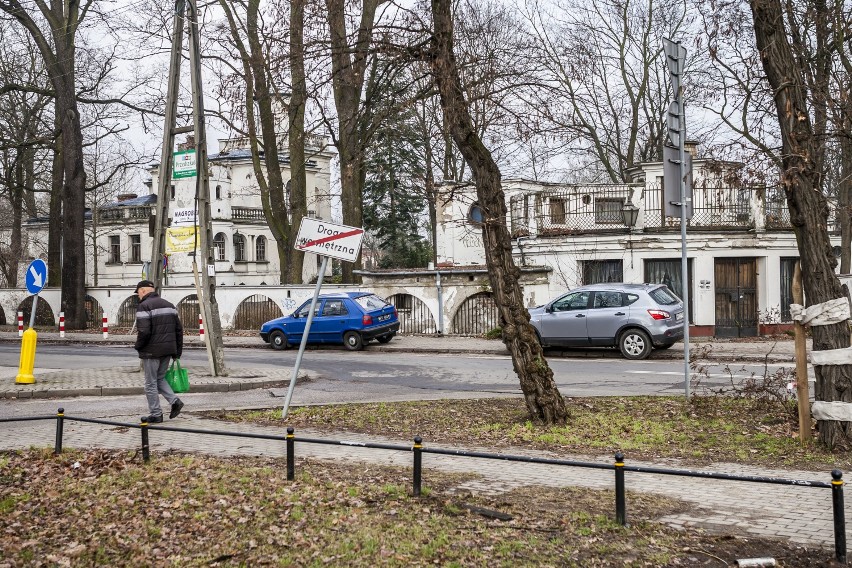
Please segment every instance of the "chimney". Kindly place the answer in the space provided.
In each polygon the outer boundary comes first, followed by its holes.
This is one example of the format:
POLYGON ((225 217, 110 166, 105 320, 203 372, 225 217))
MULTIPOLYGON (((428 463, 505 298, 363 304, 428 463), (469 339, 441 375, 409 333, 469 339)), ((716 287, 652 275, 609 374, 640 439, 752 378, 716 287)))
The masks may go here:
POLYGON ((687 139, 684 143, 684 147, 685 151, 689 153, 693 160, 698 159, 698 153, 697 149, 699 144, 699 142, 695 140, 691 140, 687 139))
POLYGON ((185 143, 178 143, 178 151, 182 151, 191 150, 195 149, 196 145, 194 135, 190 134, 191 135, 187 135, 185 143))
POLYGON ((120 202, 136 199, 138 195, 134 193, 129 193, 125 194, 119 194, 117 197, 117 201, 120 202))

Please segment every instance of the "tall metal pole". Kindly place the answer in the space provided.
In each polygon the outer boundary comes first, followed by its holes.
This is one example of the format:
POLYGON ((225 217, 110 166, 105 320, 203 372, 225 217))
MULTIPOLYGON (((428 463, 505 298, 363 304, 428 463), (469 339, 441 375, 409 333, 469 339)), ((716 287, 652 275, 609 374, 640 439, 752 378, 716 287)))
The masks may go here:
POLYGON ((153 281, 158 292, 161 290, 163 271, 162 262, 165 249, 165 232, 169 205, 177 109, 184 23, 185 0, 176 0, 175 9, 166 106, 162 148, 158 179, 158 191, 152 249, 148 278, 153 281))
MULTIPOLYGON (((690 206, 691 198, 687 195, 685 145, 686 131, 685 122, 685 107, 683 99, 683 85, 681 80, 679 91, 675 93, 681 113, 680 122, 679 151, 679 162, 681 229, 681 256, 682 284, 684 308, 684 381, 686 398, 690 397, 689 340, 689 291, 687 245, 687 233, 686 229, 687 211, 690 206)), ((685 62, 683 58, 679 58, 678 73, 682 73, 685 62)), ((677 42, 678 53, 681 49, 681 43, 677 42)))
POLYGON ((213 376, 227 375, 225 366, 222 333, 218 306, 215 295, 215 265, 211 245, 213 239, 212 230, 212 218, 210 204, 206 134, 198 23, 199 19, 196 0, 187 0, 189 8, 189 43, 191 80, 195 134, 197 177, 197 201, 199 241, 200 246, 193 258, 193 264, 197 263, 198 256, 202 258, 201 273, 203 290, 199 302, 204 320, 207 350, 213 376))
MULTIPOLYGON (((291 398, 293 393, 301 363, 302 358, 304 353, 318 298, 326 270, 329 256, 322 256, 322 258, 314 294, 310 305, 309 312, 307 317, 305 330, 303 334, 291 377, 290 382, 282 411, 282 419, 286 419, 288 415, 291 398)), ((288 341, 285 336, 284 341, 288 341)))

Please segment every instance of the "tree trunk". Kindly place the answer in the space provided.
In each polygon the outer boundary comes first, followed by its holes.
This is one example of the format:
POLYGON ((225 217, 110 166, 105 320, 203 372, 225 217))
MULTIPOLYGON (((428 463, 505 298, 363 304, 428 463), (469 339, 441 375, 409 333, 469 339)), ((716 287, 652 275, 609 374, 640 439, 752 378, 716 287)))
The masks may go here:
MULTIPOLYGON (((834 271, 836 264, 827 228, 829 210, 826 198, 822 191, 823 173, 817 165, 821 154, 809 116, 805 84, 802 71, 797 65, 784 27, 782 6, 779 0, 750 0, 757 45, 768 80, 773 90, 781 134, 783 171, 781 177, 799 250, 807 305, 816 305, 845 296, 834 271)), ((816 383, 815 400, 852 402, 852 365, 815 366, 816 383)), ((814 351, 846 348, 850 346, 849 322, 845 321, 838 324, 812 327, 814 351)), ((820 439, 828 448, 833 448, 848 435, 851 423, 821 420, 818 424, 820 439)))
MULTIPOLYGON (((346 25, 345 0, 326 0, 331 46, 332 82, 339 126, 337 143, 340 165, 341 197, 343 220, 344 225, 363 227, 363 186, 365 178, 364 161, 364 152, 367 142, 362 129, 362 96, 367 59, 372 39, 377 0, 363 0, 361 21, 355 45, 349 45, 346 25)), ((344 283, 358 283, 353 271, 362 267, 360 256, 355 263, 344 262, 342 266, 342 278, 344 283)))
MULTIPOLYGON (((304 20, 305 0, 290 0, 290 35, 289 58, 291 73, 291 96, 288 108, 289 127, 288 138, 291 177, 289 191, 290 210, 292 215, 292 223, 290 227, 290 242, 295 243, 302 218, 307 215, 307 191, 305 153, 305 107, 307 96, 307 91, 304 64, 304 20)), ((304 251, 293 250, 288 281, 295 284, 303 284, 304 260, 304 251)))
POLYGON ((62 303, 65 316, 66 328, 71 330, 86 329, 86 315, 84 307, 86 262, 84 226, 86 177, 83 159, 81 125, 77 105, 72 69, 67 76, 72 77, 71 81, 64 81, 64 91, 61 95, 57 90, 57 109, 62 118, 63 163, 64 167, 62 237, 63 241, 62 254, 62 303))
POLYGON ((54 151, 52 163, 51 189, 49 207, 48 248, 48 287, 60 287, 62 282, 61 272, 62 246, 62 214, 64 169, 62 147, 62 135, 57 116, 57 136, 54 143, 54 151))
POLYGON ((523 294, 519 283, 520 271, 513 262, 510 235, 506 223, 507 210, 501 184, 501 174, 490 153, 475 132, 472 120, 464 98, 458 70, 453 52, 453 24, 451 12, 451 0, 432 0, 434 31, 432 39, 432 71, 437 84, 446 123, 456 144, 470 168, 475 180, 478 200, 484 216, 482 232, 490 283, 493 289, 503 328, 503 340, 511 353, 514 367, 519 379, 528 410, 533 420, 547 424, 564 423, 568 417, 567 407, 553 379, 553 373, 546 360, 533 328, 529 322, 529 313, 523 303, 523 294))
POLYGON ((23 148, 19 147, 16 156, 16 162, 13 172, 12 182, 9 187, 11 195, 12 211, 13 216, 10 240, 10 249, 11 255, 10 268, 6 276, 8 288, 14 288, 18 287, 18 262, 22 257, 22 235, 24 180, 24 162, 23 148))

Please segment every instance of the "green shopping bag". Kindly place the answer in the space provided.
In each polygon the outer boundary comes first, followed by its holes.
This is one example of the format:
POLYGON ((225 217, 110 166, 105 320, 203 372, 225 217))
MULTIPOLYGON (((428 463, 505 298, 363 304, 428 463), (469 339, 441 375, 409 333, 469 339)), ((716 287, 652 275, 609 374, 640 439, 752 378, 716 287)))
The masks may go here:
POLYGON ((165 376, 165 379, 172 389, 174 393, 184 393, 189 391, 188 371, 182 367, 179 359, 174 359, 165 376))

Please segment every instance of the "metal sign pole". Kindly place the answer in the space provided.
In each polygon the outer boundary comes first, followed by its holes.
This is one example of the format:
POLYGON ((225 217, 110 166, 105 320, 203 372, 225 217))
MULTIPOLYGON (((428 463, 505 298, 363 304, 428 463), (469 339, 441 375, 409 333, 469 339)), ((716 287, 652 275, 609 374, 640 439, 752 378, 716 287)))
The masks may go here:
POLYGON ((38 297, 39 297, 37 292, 33 298, 33 302, 32 304, 30 321, 29 326, 30 328, 34 328, 36 312, 38 297))
POLYGON ((302 358, 307 342, 318 298, 327 266, 328 256, 322 256, 321 264, 313 297, 311 303, 299 350, 296 359, 284 405, 282 412, 282 419, 286 419, 288 415, 289 407, 292 396, 297 379, 302 358))

